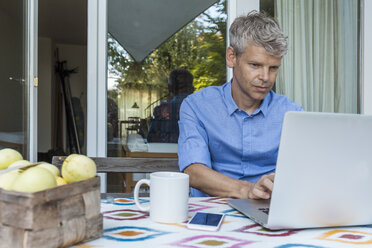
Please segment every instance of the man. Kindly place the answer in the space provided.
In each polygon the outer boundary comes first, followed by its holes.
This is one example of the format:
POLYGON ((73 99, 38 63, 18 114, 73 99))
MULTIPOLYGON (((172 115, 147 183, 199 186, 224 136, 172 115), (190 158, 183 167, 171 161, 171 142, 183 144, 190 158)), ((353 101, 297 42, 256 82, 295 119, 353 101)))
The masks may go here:
POLYGON ((275 20, 263 14, 251 11, 247 16, 239 17, 234 21, 230 28, 230 45, 226 51, 226 65, 234 70, 232 80, 219 87, 208 87, 187 97, 181 105, 179 126, 180 130, 179 145, 179 162, 180 170, 190 175, 191 196, 205 196, 209 195, 225 197, 263 199, 271 198, 278 149, 284 115, 288 111, 302 111, 302 107, 287 98, 272 91, 280 64, 282 56, 287 52, 287 38, 283 33, 275 20))
POLYGON ((154 110, 154 119, 151 120, 147 140, 149 142, 177 143, 179 134, 179 129, 178 125, 180 105, 185 98, 194 91, 193 82, 193 75, 186 69, 182 68, 178 68, 171 72, 168 78, 168 88, 170 95, 172 98, 168 100, 163 102, 158 106, 154 110))

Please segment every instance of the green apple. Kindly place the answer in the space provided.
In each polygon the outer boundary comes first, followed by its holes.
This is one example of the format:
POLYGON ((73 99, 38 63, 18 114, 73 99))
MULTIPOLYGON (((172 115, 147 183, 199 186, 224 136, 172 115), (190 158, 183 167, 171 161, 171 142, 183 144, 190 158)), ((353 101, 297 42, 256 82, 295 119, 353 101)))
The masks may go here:
POLYGON ((59 170, 57 166, 56 168, 56 166, 49 163, 44 162, 39 165, 35 167, 39 167, 44 168, 50 171, 54 176, 58 176, 60 175, 60 171, 59 170))
POLYGON ((16 161, 21 160, 23 159, 22 155, 17 151, 13 149, 9 148, 5 148, 5 149, 0 150, 0 170, 8 168, 9 165, 16 161))
POLYGON ((17 177, 12 186, 12 190, 20 192, 34 192, 41 191, 46 189, 55 187, 57 185, 55 176, 48 170, 44 168, 38 167, 32 167, 23 172, 17 177))
POLYGON ((20 174, 19 170, 14 170, 0 175, 0 188, 2 188, 6 190, 11 190, 12 186, 14 182, 18 177, 20 174))
POLYGON ((65 160, 62 165, 62 177, 69 183, 88 179, 93 177, 96 176, 96 165, 94 161, 90 158, 84 155, 76 154, 70 154, 65 160))
POLYGON ((15 166, 25 165, 32 164, 30 161, 26 160, 20 160, 16 161, 9 165, 8 168, 17 167, 15 166))

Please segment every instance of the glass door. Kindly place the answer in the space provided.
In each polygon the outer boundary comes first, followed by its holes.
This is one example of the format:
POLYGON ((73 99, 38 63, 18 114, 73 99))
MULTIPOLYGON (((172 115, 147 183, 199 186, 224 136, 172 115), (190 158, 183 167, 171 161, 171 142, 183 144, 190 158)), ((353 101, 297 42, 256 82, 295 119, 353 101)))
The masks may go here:
POLYGON ((37 1, 29 1, 16 0, 12 1, 0 1, 0 31, 2 35, 0 42, 0 124, 0 149, 6 147, 15 149, 22 153, 25 159, 34 160, 36 155, 33 152, 33 134, 34 124, 31 115, 36 114, 29 110, 35 105, 33 101, 37 87, 36 69, 33 63, 37 48, 34 44, 35 31, 35 10, 34 6, 37 5, 37 1))

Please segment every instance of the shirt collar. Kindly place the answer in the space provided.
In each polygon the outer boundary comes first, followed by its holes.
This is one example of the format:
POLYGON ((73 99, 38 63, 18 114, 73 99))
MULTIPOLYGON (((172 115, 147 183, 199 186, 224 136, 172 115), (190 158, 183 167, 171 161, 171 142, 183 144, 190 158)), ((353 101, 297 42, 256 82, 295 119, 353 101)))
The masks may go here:
POLYGON ((225 101, 227 108, 229 116, 230 115, 232 115, 235 111, 239 109, 237 105, 233 99, 232 96, 232 91, 231 84, 232 80, 231 80, 225 84, 224 87, 223 92, 224 90, 224 96, 226 101, 225 101))
MULTIPOLYGON (((239 110, 239 109, 232 97, 232 91, 231 84, 232 80, 231 80, 225 84, 224 89, 224 96, 226 100, 226 104, 228 111, 229 115, 232 115, 235 111, 239 110)), ((266 116, 268 111, 268 106, 272 98, 272 96, 273 92, 271 90, 264 99, 260 106, 256 109, 252 115, 256 115, 257 114, 261 111, 262 112, 264 116, 266 116)))
POLYGON ((262 102, 258 109, 256 109, 254 113, 253 114, 253 115, 257 114, 261 111, 265 118, 266 114, 267 115, 269 104, 270 103, 273 96, 272 97, 273 92, 271 90, 266 96, 262 102))

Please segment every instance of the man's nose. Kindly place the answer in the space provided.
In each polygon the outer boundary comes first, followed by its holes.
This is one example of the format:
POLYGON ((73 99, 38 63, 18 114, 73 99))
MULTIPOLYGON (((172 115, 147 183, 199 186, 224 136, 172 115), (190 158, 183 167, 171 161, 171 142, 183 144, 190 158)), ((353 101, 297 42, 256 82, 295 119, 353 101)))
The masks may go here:
POLYGON ((259 79, 263 81, 268 81, 269 79, 269 69, 264 67, 262 67, 259 75, 259 79))

